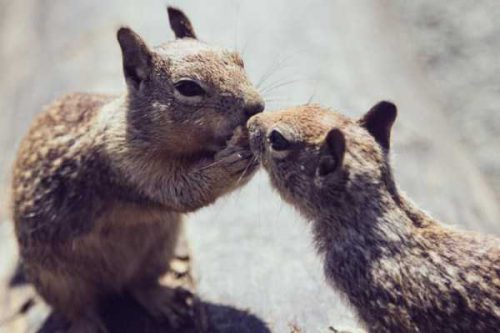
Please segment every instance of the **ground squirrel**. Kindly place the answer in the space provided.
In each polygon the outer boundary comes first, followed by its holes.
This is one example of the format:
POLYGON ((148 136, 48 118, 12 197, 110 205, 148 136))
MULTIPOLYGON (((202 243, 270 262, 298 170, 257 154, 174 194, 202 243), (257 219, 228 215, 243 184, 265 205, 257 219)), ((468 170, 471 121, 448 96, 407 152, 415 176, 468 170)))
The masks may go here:
POLYGON ((390 133, 397 111, 395 105, 389 102, 380 102, 360 119, 355 120, 316 105, 308 105, 255 116, 249 121, 250 143, 252 149, 268 173, 272 184, 284 200, 296 207, 311 223, 316 247, 324 262, 324 272, 329 283, 344 294, 355 309, 359 317, 370 332, 494 332, 500 329, 500 239, 452 229, 441 224, 419 209, 400 192, 395 184, 389 161, 390 133))
POLYGON ((122 97, 91 94, 71 94, 58 100, 39 115, 21 144, 13 172, 13 189, 12 212, 22 261, 28 277, 44 300, 68 318, 73 331, 97 332, 105 330, 95 310, 101 296, 123 292, 129 293, 153 315, 167 320, 173 325, 178 324, 186 310, 183 294, 159 286, 157 278, 166 271, 176 242, 182 215, 212 203, 219 197, 245 183, 257 168, 243 131, 234 129, 244 125, 250 116, 263 110, 264 102, 247 77, 242 60, 237 53, 208 45, 198 40, 188 19, 180 10, 168 8, 170 23, 177 39, 150 49, 138 35, 128 28, 120 28, 116 36, 121 48, 127 91, 122 97))

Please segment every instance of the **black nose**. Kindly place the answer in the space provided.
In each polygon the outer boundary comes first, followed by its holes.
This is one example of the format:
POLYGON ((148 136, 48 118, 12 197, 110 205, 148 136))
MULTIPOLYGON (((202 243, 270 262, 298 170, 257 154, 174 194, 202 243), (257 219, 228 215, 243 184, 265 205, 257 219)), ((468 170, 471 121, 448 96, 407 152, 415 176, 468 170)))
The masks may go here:
POLYGON ((255 115, 256 114, 260 113, 264 110, 265 106, 264 102, 262 101, 255 101, 257 102, 252 102, 247 104, 244 108, 245 115, 249 118, 255 115))

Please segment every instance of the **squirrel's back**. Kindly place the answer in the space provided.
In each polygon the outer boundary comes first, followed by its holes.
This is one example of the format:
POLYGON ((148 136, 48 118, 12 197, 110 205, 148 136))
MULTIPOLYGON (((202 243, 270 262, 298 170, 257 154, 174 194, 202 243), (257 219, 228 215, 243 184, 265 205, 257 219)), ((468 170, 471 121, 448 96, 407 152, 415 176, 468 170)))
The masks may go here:
POLYGON ((45 239, 57 237, 54 233, 65 232, 78 232, 78 221, 79 211, 88 209, 96 200, 93 184, 99 181, 100 169, 102 169, 98 138, 92 130, 93 121, 103 105, 112 100, 114 96, 95 94, 74 93, 66 95, 48 106, 34 121, 28 134, 21 143, 13 174, 13 216, 19 241, 24 242, 26 238, 45 239), (68 218, 61 228, 50 228, 63 214, 53 212, 63 210, 68 218))
POLYGON ((397 110, 395 105, 389 102, 379 102, 360 119, 352 119, 325 108, 309 105, 254 116, 248 123, 251 146, 270 176, 271 183, 285 200, 292 204, 311 222, 316 248, 324 260, 324 271, 328 282, 346 296, 370 332, 497 332, 500 325, 500 247, 498 238, 445 227, 411 202, 397 188, 390 165, 390 142, 391 128, 396 118, 397 110))

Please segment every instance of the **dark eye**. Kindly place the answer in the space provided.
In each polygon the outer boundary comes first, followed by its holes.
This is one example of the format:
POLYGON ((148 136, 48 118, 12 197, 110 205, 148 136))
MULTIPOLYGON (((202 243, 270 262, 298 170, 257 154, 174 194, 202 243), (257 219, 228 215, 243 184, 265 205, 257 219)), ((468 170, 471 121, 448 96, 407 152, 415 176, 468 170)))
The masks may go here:
POLYGON ((188 97, 201 96, 205 94, 205 90, 196 82, 191 80, 184 79, 177 82, 176 82, 174 86, 177 91, 182 95, 188 97))
POLYGON ((290 145, 290 142, 280 133, 276 130, 272 130, 268 138, 270 144, 273 150, 278 151, 282 151, 288 149, 290 145))

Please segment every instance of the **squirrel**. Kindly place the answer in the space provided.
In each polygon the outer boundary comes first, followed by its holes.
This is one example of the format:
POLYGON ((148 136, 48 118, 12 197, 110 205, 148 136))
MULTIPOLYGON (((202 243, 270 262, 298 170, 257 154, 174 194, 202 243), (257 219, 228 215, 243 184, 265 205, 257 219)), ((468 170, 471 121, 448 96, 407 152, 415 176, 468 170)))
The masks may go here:
POLYGON ((106 328, 97 311, 100 300, 108 295, 128 293, 152 315, 174 327, 180 326, 189 316, 189 295, 185 292, 160 286, 158 279, 168 270, 184 214, 208 205, 223 195, 245 184, 258 168, 248 145, 248 138, 243 127, 251 116, 264 110, 264 101, 247 77, 242 60, 238 53, 212 46, 198 40, 190 21, 182 11, 168 6, 170 25, 177 39, 151 49, 131 28, 123 27, 118 30, 117 37, 122 53, 123 70, 127 88, 122 96, 76 93, 63 97, 49 106, 37 117, 21 143, 13 170, 12 191, 12 212, 20 255, 27 277, 44 300, 70 321, 70 332, 105 332, 106 328))
POLYGON ((390 143, 391 129, 398 113, 394 103, 383 101, 373 106, 361 119, 353 119, 318 105, 306 105, 254 116, 248 123, 251 148, 267 172, 273 187, 283 199, 297 209, 311 225, 315 247, 322 260, 326 279, 330 286, 340 291, 354 308, 359 319, 369 332, 497 332, 500 327, 500 239, 467 231, 460 231, 442 224, 421 210, 398 190, 390 165, 390 143))

